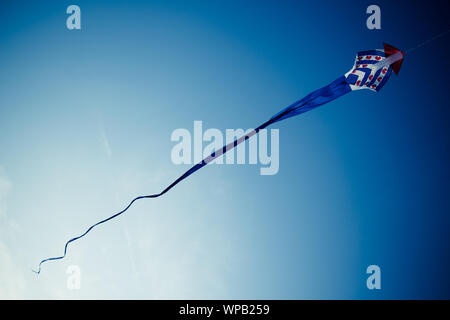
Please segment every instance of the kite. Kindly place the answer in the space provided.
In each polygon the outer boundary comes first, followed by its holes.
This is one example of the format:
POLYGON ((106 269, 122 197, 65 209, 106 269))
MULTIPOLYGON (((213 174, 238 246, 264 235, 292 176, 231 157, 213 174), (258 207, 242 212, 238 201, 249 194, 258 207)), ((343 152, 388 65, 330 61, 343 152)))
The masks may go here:
POLYGON ((47 258, 41 261, 37 271, 31 270, 38 274, 41 272, 41 265, 48 261, 63 259, 66 255, 69 244, 83 237, 91 231, 95 227, 117 217, 127 211, 135 201, 147 198, 156 198, 162 196, 180 182, 206 165, 256 134, 261 130, 276 122, 301 114, 340 97, 341 96, 355 90, 368 89, 377 92, 384 86, 390 77, 392 72, 398 74, 402 64, 405 53, 390 45, 383 43, 384 48, 358 52, 352 69, 344 75, 332 82, 328 85, 313 92, 302 99, 297 101, 281 111, 260 126, 248 132, 243 136, 215 151, 209 156, 200 161, 158 194, 155 194, 137 197, 131 201, 125 209, 105 219, 98 222, 91 226, 82 234, 67 241, 64 248, 64 255, 57 257, 47 258))

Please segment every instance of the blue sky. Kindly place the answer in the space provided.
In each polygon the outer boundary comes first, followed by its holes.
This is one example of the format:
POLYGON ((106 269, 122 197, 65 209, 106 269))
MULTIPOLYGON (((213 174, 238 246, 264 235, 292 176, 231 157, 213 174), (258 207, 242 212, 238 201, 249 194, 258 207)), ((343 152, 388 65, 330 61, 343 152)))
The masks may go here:
POLYGON ((274 176, 261 176, 256 165, 212 165, 204 168, 159 199, 140 201, 122 217, 102 226, 71 246, 66 260, 46 264, 38 277, 30 271, 42 258, 61 254, 66 240, 85 231, 89 225, 122 209, 134 196, 159 192, 190 167, 172 164, 170 134, 177 128, 193 129, 194 120, 202 120, 205 128, 253 128, 286 106, 339 77, 351 68, 356 51, 382 47, 383 40, 405 51, 449 29, 448 2, 396 1, 377 1, 382 13, 381 30, 368 30, 365 24, 368 1, 335 2, 321 1, 77 1, 82 13, 82 30, 66 30, 66 8, 73 2, 55 1, 1 1, 0 10, 0 134, 0 298, 111 298, 138 299, 179 298, 310 299, 449 298, 449 149, 448 35, 407 54, 401 71, 377 94, 366 90, 350 94, 306 114, 276 124, 280 132, 280 171, 274 176), (381 266, 382 290, 370 292, 366 287, 366 267, 372 264, 381 266), (71 265, 81 267, 81 290, 66 289, 67 267, 71 265))

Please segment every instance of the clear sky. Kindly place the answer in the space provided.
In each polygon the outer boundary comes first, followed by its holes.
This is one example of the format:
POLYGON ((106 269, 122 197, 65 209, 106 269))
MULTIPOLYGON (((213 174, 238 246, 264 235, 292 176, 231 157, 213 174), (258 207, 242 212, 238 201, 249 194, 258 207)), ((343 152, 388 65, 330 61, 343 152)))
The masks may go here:
POLYGON ((351 68, 356 51, 382 47, 383 40, 406 51, 450 28, 448 1, 376 1, 381 8, 381 30, 367 30, 365 10, 373 1, 1 1, 0 14, 0 298, 62 298, 305 299, 450 298, 449 216, 450 152, 448 71, 449 35, 408 53, 399 76, 394 75, 378 94, 364 90, 350 94, 310 112, 274 125, 280 132, 280 171, 274 176, 261 176, 256 165, 209 165, 193 175, 162 198, 138 201, 126 214, 102 226, 71 246, 65 260, 45 264, 39 277, 30 271, 45 257, 62 255, 65 241, 84 232, 88 226, 123 209, 134 196, 157 193, 190 167, 172 164, 170 134, 177 128, 193 129, 194 120, 202 120, 204 128, 254 128, 286 106, 343 75, 351 68), (82 29, 69 31, 66 27, 66 7, 72 3, 81 7, 82 29), (366 289, 366 268, 373 263, 381 267, 382 290, 366 289), (81 290, 68 290, 66 269, 73 264, 81 269, 81 290))

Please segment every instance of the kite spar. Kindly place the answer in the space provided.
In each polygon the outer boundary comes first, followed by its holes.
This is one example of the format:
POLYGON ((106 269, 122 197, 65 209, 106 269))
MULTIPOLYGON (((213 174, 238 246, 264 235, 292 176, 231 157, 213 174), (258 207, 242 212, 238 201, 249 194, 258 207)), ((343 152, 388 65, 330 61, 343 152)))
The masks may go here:
POLYGON ((275 115, 267 121, 255 129, 231 143, 217 150, 203 160, 196 164, 162 191, 157 194, 136 197, 121 211, 105 219, 98 222, 91 226, 82 234, 67 241, 64 248, 64 254, 61 256, 43 259, 40 263, 37 271, 31 270, 38 274, 41 272, 41 265, 46 262, 50 261, 63 259, 66 255, 69 244, 83 237, 97 226, 111 220, 127 211, 135 201, 147 198, 156 198, 162 196, 180 182, 212 161, 221 156, 238 145, 256 134, 261 130, 276 122, 301 114, 333 100, 345 94, 355 90, 368 89, 377 92, 383 87, 388 80, 392 72, 398 74, 404 57, 404 53, 398 49, 388 44, 384 43, 384 48, 358 52, 355 61, 353 68, 351 70, 328 85, 313 92, 302 99, 292 104, 275 115))

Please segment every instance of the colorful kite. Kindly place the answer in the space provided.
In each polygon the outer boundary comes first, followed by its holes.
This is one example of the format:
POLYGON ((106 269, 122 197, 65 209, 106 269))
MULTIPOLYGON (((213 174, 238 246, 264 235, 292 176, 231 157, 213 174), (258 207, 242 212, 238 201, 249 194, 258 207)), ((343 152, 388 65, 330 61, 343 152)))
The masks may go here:
POLYGON ((132 204, 139 199, 160 197, 171 189, 180 182, 201 168, 259 132, 261 130, 276 122, 301 114, 335 99, 354 90, 367 89, 377 92, 383 87, 388 80, 392 72, 398 74, 404 57, 404 53, 392 46, 384 43, 384 49, 378 49, 359 52, 356 57, 355 64, 351 70, 328 85, 313 92, 279 112, 266 122, 261 125, 240 138, 218 150, 217 150, 187 171, 161 192, 157 194, 142 196, 133 199, 127 207, 121 211, 91 226, 80 236, 73 238, 66 242, 63 255, 58 257, 48 258, 41 261, 39 265, 38 271, 32 271, 38 274, 40 273, 42 264, 47 261, 63 259, 66 255, 68 246, 70 243, 83 237, 95 227, 108 221, 120 215, 129 209, 132 204))

